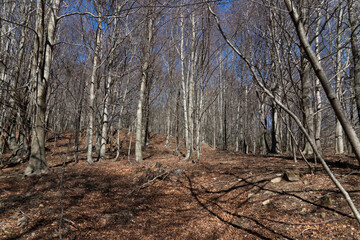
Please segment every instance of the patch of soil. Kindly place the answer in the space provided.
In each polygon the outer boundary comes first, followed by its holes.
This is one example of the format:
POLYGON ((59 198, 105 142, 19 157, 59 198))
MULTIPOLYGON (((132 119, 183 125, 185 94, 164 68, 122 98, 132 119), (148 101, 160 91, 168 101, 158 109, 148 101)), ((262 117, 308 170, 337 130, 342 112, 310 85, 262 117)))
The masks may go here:
MULTIPOLYGON (((151 134, 150 145, 144 149, 144 164, 134 164, 133 150, 128 162, 127 154, 130 138, 125 130, 121 134, 123 142, 120 161, 114 161, 115 153, 109 153, 109 158, 91 165, 87 165, 84 149, 80 155, 80 161, 77 165, 72 162, 73 156, 72 148, 68 148, 68 138, 58 138, 56 143, 49 141, 47 159, 51 172, 46 175, 23 178, 21 174, 27 163, 1 169, 0 174, 0 239, 60 239, 103 239, 360 239, 359 226, 343 197, 319 165, 316 174, 310 174, 306 164, 300 160, 296 165, 290 157, 241 155, 223 151, 213 151, 210 146, 204 145, 200 164, 194 164, 189 161, 182 161, 183 157, 175 152, 175 140, 171 139, 170 147, 165 146, 165 135, 151 134), (289 182, 283 179, 279 182, 271 182, 272 179, 283 176, 285 172, 295 170, 301 174, 301 181, 289 182)), ((354 157, 332 156, 327 159, 336 176, 349 192, 357 207, 360 208, 360 170, 354 157)))

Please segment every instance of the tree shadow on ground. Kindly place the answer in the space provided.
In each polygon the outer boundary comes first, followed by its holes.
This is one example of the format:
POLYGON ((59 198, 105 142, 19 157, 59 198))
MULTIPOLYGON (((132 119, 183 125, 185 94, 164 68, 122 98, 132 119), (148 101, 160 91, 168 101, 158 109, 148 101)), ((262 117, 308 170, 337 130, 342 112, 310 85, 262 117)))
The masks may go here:
POLYGON ((64 168, 64 172, 59 168, 51 174, 19 180, 18 187, 3 189, 14 193, 1 200, 9 204, 4 210, 4 214, 9 217, 19 208, 22 213, 30 216, 28 226, 11 235, 9 239, 26 238, 33 233, 39 239, 54 239, 59 238, 58 230, 62 229, 62 237, 68 239, 114 239, 114 235, 123 239, 140 239, 145 236, 155 239, 161 239, 178 234, 184 234, 185 225, 203 217, 202 210, 196 207, 185 208, 183 204, 189 202, 189 195, 181 193, 166 194, 166 187, 160 187, 158 183, 166 185, 175 184, 168 179, 159 180, 145 188, 134 191, 142 182, 132 179, 131 175, 119 175, 98 170, 72 171, 71 165, 69 169, 64 168), (40 202, 44 207, 39 207, 40 202))
MULTIPOLYGON (((187 187, 198 204, 205 210, 218 219, 222 222, 231 226, 237 229, 240 229, 260 239, 272 239, 264 235, 260 229, 266 230, 278 237, 282 237, 286 239, 292 239, 292 238, 281 233, 276 232, 276 230, 270 228, 262 223, 258 220, 252 217, 238 214, 227 210, 222 207, 218 204, 213 202, 207 202, 200 199, 201 194, 199 194, 199 191, 193 187, 193 182, 189 176, 186 176, 187 181, 188 185, 187 187), (223 212, 231 216, 239 219, 242 218, 249 220, 254 223, 257 227, 245 227, 235 222, 225 219, 222 215, 223 212), (217 210, 212 210, 212 206, 211 208, 210 205, 217 205, 217 210)), ((224 192, 228 192, 234 189, 234 188, 228 189, 224 192)))
MULTIPOLYGON (((313 189, 301 190, 294 189, 289 191, 273 189, 271 186, 267 186, 273 178, 264 178, 264 174, 261 174, 262 178, 256 180, 251 177, 252 176, 242 177, 244 175, 243 169, 239 169, 242 174, 238 174, 236 172, 225 171, 222 169, 211 169, 233 177, 229 179, 238 179, 239 181, 225 188, 218 190, 207 189, 202 186, 200 188, 194 186, 198 185, 194 183, 193 177, 189 176, 186 176, 188 183, 183 185, 190 190, 192 195, 199 205, 211 214, 216 217, 221 221, 235 228, 240 229, 261 239, 268 239, 269 235, 264 233, 264 231, 270 233, 271 237, 280 237, 288 239, 293 239, 280 229, 282 228, 271 227, 267 224, 263 223, 264 221, 290 225, 297 225, 290 222, 277 221, 274 219, 264 218, 260 216, 256 218, 252 215, 248 216, 236 213, 233 209, 230 211, 223 207, 223 202, 218 201, 226 195, 236 191, 245 192, 256 189, 253 193, 256 194, 260 192, 269 192, 274 195, 274 198, 279 198, 286 199, 290 197, 298 200, 303 203, 308 207, 313 206, 313 211, 318 212, 329 211, 340 216, 333 219, 328 219, 322 222, 313 223, 315 225, 335 221, 340 218, 344 218, 352 221, 354 217, 342 211, 322 203, 313 198, 308 199, 298 195, 307 192, 331 193, 341 197, 340 191, 331 189, 311 190, 313 189), (253 224, 245 224, 245 226, 238 224, 236 219, 244 219, 251 222, 253 224), (229 220, 223 216, 224 214, 235 218, 235 220, 229 220)), ((248 203, 249 199, 248 197, 235 207, 235 211, 239 207, 244 206, 248 203)), ((357 193, 360 191, 348 191, 352 193, 357 193)), ((288 185, 292 183, 284 183, 288 185)))

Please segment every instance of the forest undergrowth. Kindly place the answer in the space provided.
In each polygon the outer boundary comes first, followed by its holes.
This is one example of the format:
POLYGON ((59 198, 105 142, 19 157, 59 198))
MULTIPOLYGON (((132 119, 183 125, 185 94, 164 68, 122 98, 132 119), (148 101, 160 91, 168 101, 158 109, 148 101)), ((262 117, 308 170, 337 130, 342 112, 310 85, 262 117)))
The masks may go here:
MULTIPOLYGON (((129 138, 124 131, 122 135, 123 151, 118 160, 114 161, 115 153, 109 152, 108 158, 92 165, 86 164, 86 151, 81 152, 79 163, 75 164, 67 135, 47 144, 47 161, 51 171, 47 175, 28 177, 22 177, 27 163, 14 166, 0 166, 0 239, 360 239, 359 226, 342 195, 327 176, 319 163, 315 174, 311 174, 305 162, 299 157, 296 165, 291 156, 269 155, 246 155, 227 151, 213 150, 210 146, 203 144, 200 164, 194 164, 190 161, 183 161, 183 156, 175 152, 175 141, 171 141, 171 146, 165 147, 165 135, 151 134, 150 145, 144 149, 144 164, 135 164, 133 151, 128 159, 129 138), (299 178, 291 181, 285 177, 289 172, 299 174, 299 178)), ((359 167, 354 156, 327 156, 326 159, 337 178, 341 181, 350 194, 359 209, 360 205, 359 167)), ((310 162, 314 167, 314 159, 309 158, 310 162)))

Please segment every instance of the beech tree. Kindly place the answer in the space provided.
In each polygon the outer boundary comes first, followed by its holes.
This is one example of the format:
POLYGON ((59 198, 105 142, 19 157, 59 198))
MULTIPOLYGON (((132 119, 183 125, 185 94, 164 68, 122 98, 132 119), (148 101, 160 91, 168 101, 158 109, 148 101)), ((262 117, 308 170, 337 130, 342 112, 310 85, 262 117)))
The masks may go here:
POLYGON ((146 38, 144 42, 144 48, 142 57, 143 57, 141 69, 141 75, 138 100, 136 115, 136 126, 135 133, 136 131, 135 148, 135 158, 136 162, 142 162, 143 160, 142 153, 142 149, 144 137, 147 137, 143 133, 143 110, 145 98, 145 93, 147 85, 148 85, 149 77, 150 59, 153 36, 154 13, 153 8, 150 7, 147 11, 146 24, 145 30, 145 34, 146 38))
POLYGON ((89 164, 93 164, 92 154, 93 144, 94 122, 95 107, 94 103, 95 99, 95 83, 99 66, 100 56, 101 51, 102 29, 102 15, 103 7, 100 3, 97 7, 97 17, 95 43, 95 49, 93 55, 93 59, 92 68, 89 85, 90 86, 89 93, 89 109, 90 113, 89 113, 88 136, 87 157, 87 161, 89 164))
POLYGON ((33 121, 31 148, 30 158, 28 166, 25 170, 25 175, 38 174, 48 171, 45 154, 45 125, 46 103, 52 57, 53 48, 55 41, 55 34, 56 30, 58 13, 59 13, 61 0, 55 0, 51 1, 51 11, 46 11, 45 7, 47 1, 43 0, 41 1, 37 1, 36 12, 35 36, 33 58, 31 68, 32 89, 33 99, 32 105, 34 110, 33 121), (48 17, 49 21, 45 26, 44 19, 48 17))

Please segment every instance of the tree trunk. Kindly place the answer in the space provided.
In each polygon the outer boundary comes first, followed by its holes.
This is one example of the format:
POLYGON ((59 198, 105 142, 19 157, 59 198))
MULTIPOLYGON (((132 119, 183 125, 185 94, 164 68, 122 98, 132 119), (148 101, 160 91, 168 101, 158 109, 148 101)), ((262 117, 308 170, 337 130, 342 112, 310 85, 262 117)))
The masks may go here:
POLYGON ((215 152, 216 148, 216 140, 217 134, 216 136, 217 131, 216 116, 216 106, 214 103, 213 114, 213 149, 215 152))
POLYGON ((261 145, 260 154, 264 155, 265 154, 268 152, 268 148, 266 142, 267 124, 266 120, 265 105, 265 98, 263 93, 261 96, 258 94, 259 104, 259 111, 261 128, 260 133, 260 141, 261 145))
POLYGON ((150 61, 151 46, 153 35, 153 17, 149 9, 149 13, 147 19, 147 39, 146 39, 143 63, 142 68, 142 74, 140 84, 139 94, 137 108, 136 131, 135 129, 136 134, 135 141, 135 161, 139 163, 143 161, 142 155, 143 131, 143 107, 145 99, 145 93, 148 80, 148 72, 150 61))
POLYGON ((101 48, 101 37, 102 33, 101 26, 102 22, 101 15, 102 9, 99 9, 100 16, 98 17, 97 22, 96 38, 95 43, 95 49, 93 59, 93 63, 90 81, 89 86, 90 84, 89 97, 89 115, 88 136, 87 156, 87 160, 88 164, 93 164, 94 162, 92 156, 93 144, 93 140, 95 111, 94 106, 95 108, 95 84, 98 66, 99 64, 101 48))
POLYGON ((112 81, 111 71, 109 68, 109 74, 106 81, 105 82, 105 92, 103 108, 103 115, 102 124, 101 137, 100 156, 100 159, 104 159, 106 156, 105 157, 106 151, 106 145, 108 137, 107 135, 108 131, 108 116, 109 112, 108 107, 109 109, 110 88, 112 81))
POLYGON ((236 128, 235 135, 236 133, 235 140, 235 152, 239 152, 239 142, 240 126, 240 102, 238 102, 236 117, 236 121, 235 126, 236 124, 236 128))
POLYGON ((180 36, 180 56, 181 76, 181 85, 183 94, 182 95, 183 104, 184 118, 184 125, 185 141, 186 149, 188 148, 187 145, 189 145, 188 140, 189 140, 189 136, 188 105, 188 83, 187 79, 185 75, 185 45, 184 47, 185 41, 184 37, 185 39, 184 33, 185 35, 185 29, 184 18, 183 9, 181 9, 180 26, 180 31, 181 29, 180 36))
POLYGON ((170 91, 168 98, 167 110, 166 117, 166 141, 165 145, 166 147, 170 147, 170 142, 171 126, 171 107, 169 107, 173 105, 171 104, 172 98, 171 100, 172 95, 170 91))
POLYGON ((195 81, 195 62, 196 58, 195 53, 196 52, 195 45, 196 38, 195 19, 195 15, 193 12, 191 15, 191 25, 192 27, 191 34, 190 59, 189 81, 188 102, 188 138, 186 146, 186 155, 184 160, 190 160, 193 149, 194 135, 194 122, 195 118, 194 103, 195 81))
MULTIPOLYGON (((314 125, 314 113, 312 92, 311 75, 311 66, 306 56, 306 52, 302 49, 300 49, 300 62, 301 60, 300 72, 302 100, 303 116, 305 127, 308 131, 310 138, 315 141, 314 125)), ((304 136, 305 147, 304 145, 303 155, 313 155, 313 150, 309 142, 304 136)), ((306 7, 302 7, 302 11, 301 13, 304 20, 304 27, 307 28, 307 24, 305 24, 306 20, 308 16, 308 10, 306 7)), ((299 5, 304 6, 304 0, 301 0, 299 5)))
POLYGON ((175 108, 176 117, 176 132, 175 130, 176 136, 176 152, 177 154, 180 150, 179 151, 180 145, 180 139, 179 141, 180 135, 179 129, 180 121, 180 96, 181 94, 180 87, 177 94, 176 105, 176 110, 175 108))
POLYGON ((123 111, 128 89, 128 86, 130 81, 130 77, 128 76, 125 89, 124 88, 124 93, 122 98, 122 102, 120 107, 119 116, 118 124, 117 139, 117 153, 115 158, 116 160, 118 159, 120 155, 121 143, 121 138, 122 120, 122 113, 123 111))
MULTIPOLYGON (((201 130, 202 120, 203 102, 203 92, 204 90, 202 86, 200 86, 200 90, 198 96, 198 103, 196 127, 196 155, 197 153, 196 163, 199 163, 200 161, 201 142, 201 130)), ((204 75, 202 71, 202 78, 203 78, 204 78, 204 75)), ((205 81, 202 79, 202 83, 205 81)))
MULTIPOLYGON (((321 88, 319 79, 316 76, 315 83, 315 98, 316 102, 315 111, 315 142, 318 149, 321 153, 321 132, 322 114, 321 110, 322 106, 322 101, 320 89, 321 88)), ((319 62, 321 58, 319 50, 319 41, 320 41, 319 37, 319 33, 321 22, 321 13, 320 8, 318 11, 317 9, 318 16, 318 20, 316 28, 316 32, 315 45, 315 50, 319 60, 319 62)))
MULTIPOLYGON (((310 74, 310 65, 306 59, 304 55, 305 54, 303 51, 302 56, 302 66, 300 75, 301 75, 302 94, 303 116, 306 129, 307 129, 310 136, 313 140, 315 140, 314 133, 314 112, 312 102, 313 102, 312 97, 312 88, 310 74)), ((313 150, 311 147, 310 143, 305 138, 305 146, 303 152, 304 155, 311 155, 313 154, 313 150)))
POLYGON ((146 146, 149 144, 150 134, 149 126, 150 122, 150 99, 151 83, 149 75, 148 78, 146 82, 145 93, 145 98, 143 106, 143 124, 142 135, 143 137, 142 142, 142 146, 146 146))
POLYGON ((74 155, 74 159, 75 163, 78 163, 79 159, 79 150, 80 144, 81 124, 81 120, 83 103, 84 93, 85 88, 84 83, 84 79, 83 75, 81 80, 80 87, 80 91, 79 102, 76 106, 75 126, 75 130, 74 149, 75 153, 74 155))
MULTIPOLYGON (((272 127, 271 134, 272 138, 271 153, 277 154, 281 152, 280 147, 280 125, 277 106, 276 106, 275 102, 273 102, 271 107, 272 113, 272 127)), ((274 96, 277 96, 276 92, 275 94, 274 92, 274 96)))
MULTIPOLYGON (((340 4, 339 21, 338 19, 337 28, 336 49, 337 52, 336 57, 335 67, 336 73, 335 72, 336 78, 336 84, 335 88, 337 98, 341 101, 342 101, 342 79, 343 75, 342 64, 342 55, 341 44, 342 38, 341 34, 342 28, 341 29, 343 15, 343 11, 342 4, 340 4)), ((336 154, 343 154, 344 152, 343 130, 340 123, 338 119, 336 119, 335 142, 336 140, 335 148, 336 154)))
POLYGON ((23 174, 28 175, 43 173, 48 171, 48 168, 46 164, 45 151, 45 131, 44 127, 45 123, 46 105, 46 101, 52 57, 52 50, 55 38, 56 24, 56 20, 59 10, 61 0, 54 0, 52 3, 52 10, 48 12, 50 13, 46 36, 47 38, 45 44, 43 44, 44 30, 45 1, 37 1, 37 8, 35 33, 37 33, 37 38, 34 42, 34 50, 32 70, 32 74, 35 78, 34 91, 35 106, 34 111, 34 124, 32 132, 31 153, 29 163, 23 174), (43 58, 43 64, 38 60, 42 61, 43 58))

